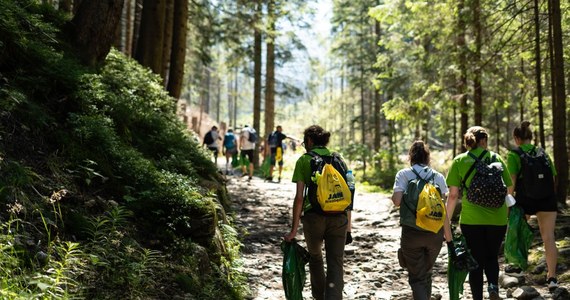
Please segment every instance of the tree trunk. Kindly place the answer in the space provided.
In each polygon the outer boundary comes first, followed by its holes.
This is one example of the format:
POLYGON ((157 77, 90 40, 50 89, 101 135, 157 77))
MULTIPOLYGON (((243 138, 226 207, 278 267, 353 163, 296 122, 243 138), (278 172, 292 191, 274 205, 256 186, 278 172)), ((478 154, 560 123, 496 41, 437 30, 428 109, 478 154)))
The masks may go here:
POLYGON ((134 0, 126 0, 125 4, 127 8, 126 12, 125 35, 125 53, 128 57, 133 55, 132 47, 133 41, 134 12, 135 2, 134 0))
MULTIPOLYGON (((381 112, 380 114, 382 103, 382 98, 380 92, 377 88, 374 88, 374 142, 373 146, 375 151, 379 151, 380 147, 382 131, 381 133, 381 112)), ((381 39, 381 30, 379 21, 375 21, 375 26, 374 28, 376 40, 376 45, 381 39)), ((379 74, 379 70, 376 67, 375 71, 379 74)))
POLYGON ((563 47, 560 2, 559 0, 549 0, 549 17, 552 30, 552 48, 553 56, 551 70, 553 84, 554 88, 552 92, 553 126, 553 132, 554 144, 553 146, 554 158, 558 174, 557 179, 557 188, 556 193, 558 202, 566 207, 566 202, 568 183, 568 153, 566 137, 566 98, 565 89, 564 66, 563 47))
MULTIPOLYGON (((262 49, 262 36, 261 29, 259 28, 261 20, 262 12, 262 0, 257 0, 256 5, 256 9, 254 21, 254 67, 254 97, 253 110, 254 108, 253 125, 254 129, 259 133, 260 125, 261 96, 261 91, 262 49)), ((254 166, 258 166, 258 146, 255 150, 254 161, 254 166)))
POLYGON ((110 50, 115 34, 114 34, 119 23, 124 0, 107 0, 105 1, 83 1, 78 8, 77 12, 71 21, 68 23, 67 28, 71 41, 78 51, 79 55, 83 62, 91 66, 95 66, 103 62, 110 50))
POLYGON ((142 15, 143 0, 131 0, 134 1, 133 29, 133 35, 131 49, 132 49, 132 53, 131 57, 136 57, 137 55, 137 50, 140 33, 140 27, 142 15))
POLYGON ((464 7, 465 5, 464 0, 458 0, 458 33, 456 42, 458 54, 458 60, 460 71, 460 76, 457 88, 459 96, 460 128, 459 138, 461 147, 461 152, 467 151, 463 142, 463 134, 468 130, 468 119, 467 86, 467 63, 466 42, 465 38, 466 32, 466 24, 464 12, 464 7))
POLYGON ((544 124, 543 113, 543 103, 542 86, 541 79, 542 75, 541 68, 541 63, 540 36, 539 9, 539 0, 534 0, 534 15, 535 37, 535 73, 536 91, 538 102, 539 132, 541 147, 545 148, 544 124))
POLYGON ((59 3, 59 10, 63 11, 67 13, 72 13, 72 7, 73 1, 71 0, 60 0, 59 3))
POLYGON ((188 23, 188 0, 175 0, 174 4, 173 27, 172 37, 173 35, 171 54, 170 64, 167 89, 170 95, 176 99, 180 98, 184 76, 184 70, 186 54, 188 23))
POLYGON ((162 53, 162 70, 160 74, 163 79, 164 86, 166 89, 168 85, 169 75, 169 71, 171 58, 171 54, 173 39, 173 27, 174 5, 174 0, 165 0, 165 12, 164 31, 164 35, 162 45, 163 48, 162 53))
POLYGON ((268 0, 267 5, 268 33, 266 36, 266 77, 265 100, 265 138, 267 139, 269 135, 273 130, 274 126, 275 112, 275 40, 276 36, 275 29, 276 18, 274 0, 268 0))
POLYGON ((474 117, 475 125, 482 126, 482 83, 481 85, 482 77, 482 64, 481 60, 482 40, 482 36, 483 32, 481 16, 481 9, 480 0, 473 0, 473 22, 475 38, 475 42, 474 65, 475 66, 474 73, 473 85, 474 91, 474 117))
POLYGON ((137 45, 137 49, 135 57, 138 62, 142 65, 148 67, 156 74, 162 74, 163 44, 166 7, 166 0, 144 0, 140 27, 139 38, 137 45))

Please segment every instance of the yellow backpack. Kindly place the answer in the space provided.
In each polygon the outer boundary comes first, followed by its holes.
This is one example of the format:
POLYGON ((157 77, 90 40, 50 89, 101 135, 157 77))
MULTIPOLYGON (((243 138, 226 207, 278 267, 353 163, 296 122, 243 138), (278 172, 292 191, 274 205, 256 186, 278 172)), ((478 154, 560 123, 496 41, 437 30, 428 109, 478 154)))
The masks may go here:
POLYGON ((424 230, 436 233, 442 228, 446 215, 445 206, 442 199, 440 191, 437 185, 433 180, 435 173, 428 179, 423 179, 412 167, 412 170, 418 178, 408 181, 408 187, 404 194, 402 206, 407 207, 411 214, 401 209, 401 224, 414 226, 424 230))
POLYGON ((307 153, 312 156, 311 168, 314 169, 311 177, 312 181, 308 186, 307 195, 312 208, 319 213, 331 214, 342 213, 348 208, 351 203, 352 194, 347 184, 342 172, 346 173, 346 167, 338 155, 337 156, 334 152, 332 156, 321 156, 313 152, 307 153))

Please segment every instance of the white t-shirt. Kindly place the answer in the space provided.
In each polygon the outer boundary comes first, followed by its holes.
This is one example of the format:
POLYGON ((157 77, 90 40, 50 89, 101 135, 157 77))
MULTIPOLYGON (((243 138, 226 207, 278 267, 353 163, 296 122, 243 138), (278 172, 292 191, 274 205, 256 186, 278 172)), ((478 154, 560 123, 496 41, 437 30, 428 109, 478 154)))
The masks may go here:
MULTIPOLYGON (((432 173, 435 173, 434 182, 439 185, 442 196, 449 192, 444 176, 440 173, 428 167, 423 165, 416 164, 411 167, 424 179, 429 179, 432 175, 432 173)), ((418 178, 410 168, 406 168, 399 171, 396 175, 394 185, 394 192, 404 192, 407 188, 408 182, 413 179, 418 178)))
POLYGON ((249 140, 250 128, 248 127, 244 127, 240 134, 240 146, 241 150, 251 150, 255 149, 255 143, 250 142, 249 140))

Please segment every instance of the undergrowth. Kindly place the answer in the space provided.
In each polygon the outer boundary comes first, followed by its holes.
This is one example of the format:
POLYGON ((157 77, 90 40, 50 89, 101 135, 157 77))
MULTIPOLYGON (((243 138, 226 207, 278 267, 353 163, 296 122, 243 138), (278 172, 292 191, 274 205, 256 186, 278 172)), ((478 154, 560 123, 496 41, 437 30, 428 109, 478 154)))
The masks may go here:
POLYGON ((0 299, 173 299, 177 298, 218 299, 242 299, 247 292, 244 275, 238 272, 240 243, 223 206, 225 189, 215 167, 206 154, 175 116, 175 102, 164 90, 158 77, 132 60, 115 51, 110 53, 104 66, 94 70, 81 65, 73 56, 60 29, 69 19, 52 8, 31 0, 0 0, 0 143, 0 299))

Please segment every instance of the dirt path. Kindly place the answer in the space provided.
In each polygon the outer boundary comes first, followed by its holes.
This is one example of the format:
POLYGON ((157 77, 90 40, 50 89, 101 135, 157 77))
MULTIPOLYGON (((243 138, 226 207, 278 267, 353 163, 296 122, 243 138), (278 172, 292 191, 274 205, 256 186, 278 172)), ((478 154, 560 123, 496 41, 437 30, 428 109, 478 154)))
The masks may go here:
MULTIPOLYGON (((249 183, 243 178, 231 176, 227 186, 237 215, 237 224, 243 232, 244 250, 243 249, 244 270, 248 277, 251 290, 250 299, 285 299, 281 281, 282 257, 280 246, 283 236, 289 229, 295 185, 289 182, 275 183, 267 183, 256 177, 249 183)), ((345 249, 345 277, 344 299, 390 299, 397 300, 412 299, 406 273, 398 264, 396 255, 399 244, 400 229, 397 217, 388 195, 357 192, 353 217, 353 231, 354 242, 345 249)), ((446 272, 447 252, 444 246, 435 265, 433 281, 433 295, 435 299, 448 299, 446 272)), ((311 299, 308 278, 303 293, 305 299, 311 299)), ((544 287, 534 286, 545 297, 540 299, 551 299, 544 287)), ((470 299, 469 286, 465 283, 466 295, 463 299, 470 299)), ((502 289, 501 294, 506 299, 516 299, 506 297, 507 290, 502 289)), ((304 246, 302 230, 298 236, 304 246)))

